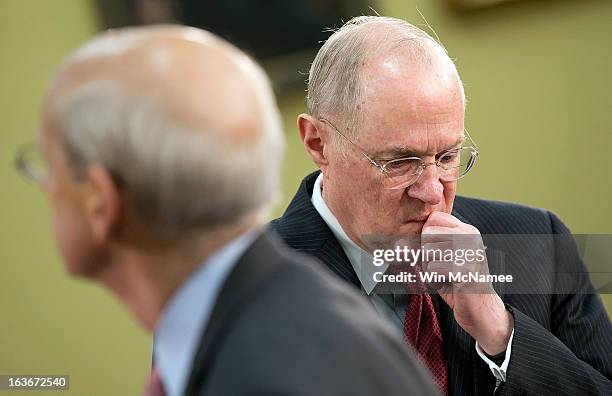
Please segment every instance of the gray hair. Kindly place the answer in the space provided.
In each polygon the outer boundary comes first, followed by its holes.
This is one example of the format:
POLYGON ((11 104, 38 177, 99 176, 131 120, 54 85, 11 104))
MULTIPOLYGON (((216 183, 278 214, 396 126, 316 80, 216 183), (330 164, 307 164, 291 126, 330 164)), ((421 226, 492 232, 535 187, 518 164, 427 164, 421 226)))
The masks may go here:
MULTIPOLYGON (((364 57, 372 57, 399 47, 406 48, 418 61, 427 61, 444 54, 454 66, 442 45, 422 30, 407 22, 396 18, 377 16, 361 16, 353 18, 332 34, 318 52, 310 68, 307 92, 307 104, 309 113, 315 117, 333 117, 344 124, 338 126, 350 137, 354 137, 356 128, 360 121, 359 103, 362 99, 361 63, 364 57)), ((343 147, 345 142, 335 134, 333 139, 343 147)))
POLYGON ((264 130, 257 138, 244 142, 229 141, 219 133, 198 133, 180 124, 150 98, 131 92, 112 81, 94 81, 76 88, 56 104, 57 124, 63 144, 73 168, 77 171, 92 163, 100 164, 110 172, 142 219, 166 234, 194 228, 206 228, 239 220, 247 215, 265 211, 278 198, 279 171, 284 141, 278 111, 268 84, 263 95, 262 109, 268 116, 264 122, 264 130))

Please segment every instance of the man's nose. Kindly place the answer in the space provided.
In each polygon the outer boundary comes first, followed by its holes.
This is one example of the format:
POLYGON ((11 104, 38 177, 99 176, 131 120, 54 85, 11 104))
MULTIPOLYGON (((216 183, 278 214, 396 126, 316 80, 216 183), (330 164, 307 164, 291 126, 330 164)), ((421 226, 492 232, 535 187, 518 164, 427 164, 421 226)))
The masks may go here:
POLYGON ((427 165, 418 180, 407 189, 407 193, 409 197, 418 199, 429 205, 437 205, 443 198, 443 185, 439 178, 438 167, 433 163, 427 165))

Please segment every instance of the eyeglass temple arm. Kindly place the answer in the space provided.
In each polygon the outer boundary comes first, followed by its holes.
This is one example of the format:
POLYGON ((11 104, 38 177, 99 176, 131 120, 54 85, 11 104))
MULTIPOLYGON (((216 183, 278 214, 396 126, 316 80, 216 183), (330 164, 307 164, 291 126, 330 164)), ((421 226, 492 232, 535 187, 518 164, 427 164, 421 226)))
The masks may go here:
POLYGON ((341 136, 351 144, 358 148, 361 152, 366 158, 370 162, 375 166, 381 170, 381 172, 384 172, 384 166, 379 164, 366 153, 360 146, 355 143, 341 132, 330 122, 324 118, 320 118, 319 120, 324 123, 329 125, 330 126, 341 136))

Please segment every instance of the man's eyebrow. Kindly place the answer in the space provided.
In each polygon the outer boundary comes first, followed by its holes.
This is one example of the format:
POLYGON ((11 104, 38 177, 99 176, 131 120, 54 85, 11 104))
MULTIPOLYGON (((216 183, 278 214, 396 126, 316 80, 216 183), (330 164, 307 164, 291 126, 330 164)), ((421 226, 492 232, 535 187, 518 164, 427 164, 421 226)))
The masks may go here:
POLYGON ((412 149, 406 146, 395 146, 397 147, 392 147, 384 149, 379 150, 373 153, 373 155, 376 159, 383 160, 388 160, 398 158, 413 157, 417 157, 419 156, 414 149, 412 149))
MULTIPOLYGON (((396 146, 383 149, 377 151, 372 153, 373 157, 380 160, 388 160, 400 158, 415 157, 419 157, 424 154, 419 152, 413 148, 406 146, 396 146)), ((456 141, 449 145, 443 148, 437 154, 459 147, 465 140, 466 136, 462 134, 456 141)))
POLYGON ((451 150, 459 147, 465 142, 467 137, 466 136, 465 134, 462 134, 455 142, 445 148, 444 148, 439 152, 441 153, 445 151, 451 150))

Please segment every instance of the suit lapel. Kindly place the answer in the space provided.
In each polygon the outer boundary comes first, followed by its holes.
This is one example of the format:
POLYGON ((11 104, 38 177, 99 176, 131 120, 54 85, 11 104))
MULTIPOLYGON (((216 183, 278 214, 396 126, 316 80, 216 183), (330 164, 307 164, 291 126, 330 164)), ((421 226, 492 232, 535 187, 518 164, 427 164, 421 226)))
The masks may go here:
POLYGON ((185 394, 199 394, 199 390, 203 389, 203 385, 219 351, 222 347, 225 336, 242 311, 257 292, 262 289, 260 285, 282 266, 280 252, 281 242, 274 236, 263 232, 246 251, 236 264, 223 286, 219 295, 195 356, 190 376, 186 388, 185 394))
POLYGON ((294 249, 316 257, 332 271, 341 278, 360 289, 361 285, 357 276, 352 266, 340 244, 334 236, 332 232, 313 206, 311 199, 315 181, 320 172, 316 171, 304 178, 296 194, 282 217, 272 222, 269 226, 277 232, 288 245, 294 249))

